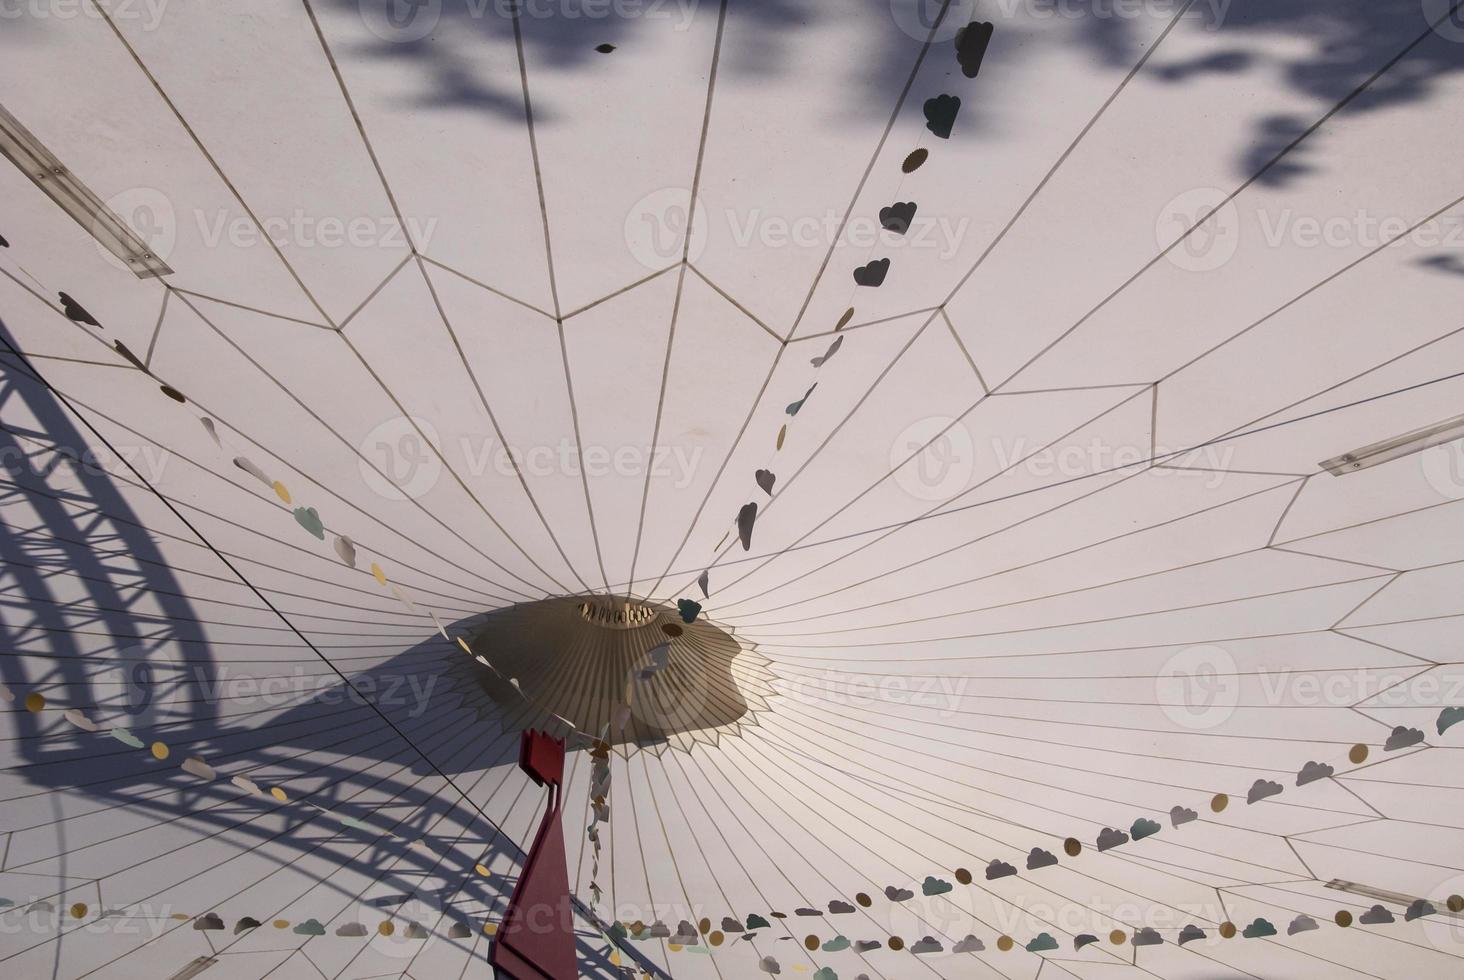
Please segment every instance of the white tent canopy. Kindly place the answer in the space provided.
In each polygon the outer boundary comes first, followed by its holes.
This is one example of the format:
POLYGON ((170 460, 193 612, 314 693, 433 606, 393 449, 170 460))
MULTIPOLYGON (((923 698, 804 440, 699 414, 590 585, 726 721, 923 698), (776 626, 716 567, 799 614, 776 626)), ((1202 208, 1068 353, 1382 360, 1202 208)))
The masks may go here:
POLYGON ((1464 29, 1448 1, 996 0, 483 0, 27 0, 0 11, 0 509, 5 770, 0 795, 0 972, 15 977, 488 977, 486 950, 543 810, 543 793, 517 767, 519 728, 540 724, 569 739, 565 829, 585 973, 655 970, 677 977, 1331 978, 1456 977, 1464 941, 1464 674, 1454 631, 1464 625, 1464 427, 1452 424, 1332 473, 1318 464, 1464 412, 1464 202, 1458 184, 1464 29))

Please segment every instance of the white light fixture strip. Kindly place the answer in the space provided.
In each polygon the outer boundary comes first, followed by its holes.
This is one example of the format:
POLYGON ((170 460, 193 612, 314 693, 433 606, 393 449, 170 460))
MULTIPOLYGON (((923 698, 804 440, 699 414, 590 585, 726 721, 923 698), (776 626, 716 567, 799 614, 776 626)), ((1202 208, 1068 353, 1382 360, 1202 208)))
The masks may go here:
MULTIPOLYGON (((1420 899, 1418 897, 1381 889, 1371 886, 1340 879, 1333 879, 1324 884, 1326 888, 1340 891, 1380 902, 1384 902, 1407 908, 1420 899)), ((1463 920, 1464 916, 1459 915, 1440 905, 1435 914, 1463 920)))
POLYGON ((218 962, 217 958, 200 956, 193 960, 182 969, 171 976, 167 980, 190 980, 202 973, 218 962))
POLYGON ((1339 476, 1386 462, 1455 440, 1464 439, 1464 414, 1381 441, 1323 461, 1318 464, 1334 475, 1339 476))
POLYGON ((17 166, 49 197, 110 252, 125 263, 140 279, 170 275, 173 270, 150 250, 138 236, 29 132, 13 115, 0 104, 0 152, 17 166))

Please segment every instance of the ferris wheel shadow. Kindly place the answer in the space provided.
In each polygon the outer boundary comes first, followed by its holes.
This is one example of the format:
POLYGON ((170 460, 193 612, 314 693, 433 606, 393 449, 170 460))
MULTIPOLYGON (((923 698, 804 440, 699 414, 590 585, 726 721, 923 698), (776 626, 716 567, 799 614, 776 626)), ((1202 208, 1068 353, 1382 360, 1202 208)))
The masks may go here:
MULTIPOLYGON (((172 867, 157 894, 111 895, 114 907, 167 903, 166 889, 189 882, 190 848, 202 853, 221 896, 235 894, 308 856, 369 871, 370 887, 322 872, 313 886, 322 923, 368 909, 393 914, 412 906, 430 937, 483 955, 482 919, 501 914, 525 855, 516 842, 458 791, 452 775, 477 772, 470 796, 487 794, 490 784, 516 778, 517 734, 486 725, 465 739, 460 695, 433 691, 440 659, 426 642, 342 683, 338 679, 258 705, 229 695, 229 676, 214 656, 204 621, 159 544, 159 534, 175 530, 148 525, 123 491, 151 489, 97 465, 98 438, 22 356, 0 320, 0 678, 5 690, 7 792, 0 799, 0 825, 27 844, 8 847, 1 875, 25 875, 30 893, 4 896, 21 907, 56 900, 78 879, 97 880, 145 860, 172 867), (367 704, 360 691, 382 692, 413 676, 431 697, 411 706, 367 704), (215 778, 202 779, 178 765, 186 758, 206 759, 215 778), (248 857, 265 856, 272 871, 243 871, 248 857), (168 746, 168 759, 138 747, 154 741, 168 746), (235 857, 246 858, 235 881, 227 868, 235 857), (474 873, 478 862, 496 870, 490 878, 474 873), (94 731, 65 717, 74 708, 94 731), (408 742, 381 721, 390 716, 408 742)), ((581 960, 593 975, 616 975, 595 932, 580 930, 581 960)), ((277 909, 221 907, 189 909, 268 921, 277 909)))

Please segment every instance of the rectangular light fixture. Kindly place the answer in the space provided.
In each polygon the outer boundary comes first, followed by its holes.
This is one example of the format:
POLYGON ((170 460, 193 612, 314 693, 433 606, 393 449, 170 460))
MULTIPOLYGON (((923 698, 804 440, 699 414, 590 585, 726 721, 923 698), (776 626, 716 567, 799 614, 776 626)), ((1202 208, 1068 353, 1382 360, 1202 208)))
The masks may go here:
POLYGON ((191 980, 218 962, 217 958, 200 956, 190 962, 182 969, 171 976, 167 980, 191 980))
MULTIPOLYGON (((1344 892, 1379 902, 1384 902, 1406 908, 1419 899, 1417 897, 1385 890, 1340 879, 1334 879, 1326 883, 1326 888, 1344 892)), ((1464 916, 1452 912, 1440 904, 1436 906, 1436 914, 1464 920, 1464 916)))
POLYGON ((124 263, 141 279, 170 275, 173 270, 150 250, 142 240, 4 107, 0 104, 0 153, 9 159, 49 197, 104 247, 124 263))
POLYGON ((1321 467, 1338 476, 1377 465, 1459 439, 1464 439, 1464 414, 1398 436, 1356 449, 1342 455, 1320 462, 1321 467))

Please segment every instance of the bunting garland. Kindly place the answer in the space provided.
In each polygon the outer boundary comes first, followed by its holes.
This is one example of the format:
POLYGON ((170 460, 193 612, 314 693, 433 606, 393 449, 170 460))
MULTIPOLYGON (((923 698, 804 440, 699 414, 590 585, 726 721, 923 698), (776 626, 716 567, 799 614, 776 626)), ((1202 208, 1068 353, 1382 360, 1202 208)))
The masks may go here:
MULTIPOLYGON (((790 420, 780 425, 775 441, 774 456, 783 450, 790 424, 798 415, 817 389, 819 373, 840 350, 847 336, 841 333, 855 315, 857 307, 850 305, 832 328, 836 336, 824 353, 809 360, 814 377, 801 397, 789 403, 784 413, 790 420)), ((974 20, 956 33, 957 58, 965 77, 975 79, 994 32, 993 23, 974 20)), ((929 131, 940 139, 949 139, 961 104, 960 97, 948 94, 941 94, 927 99, 923 107, 929 131)), ((902 236, 910 231, 918 206, 914 201, 898 201, 879 210, 880 225, 887 232, 902 236)), ((721 553, 723 545, 734 529, 744 552, 750 551, 753 532, 758 513, 758 502, 752 501, 742 506, 728 531, 711 551, 721 553)), ((852 277, 856 288, 878 288, 883 285, 891 267, 891 259, 882 256, 852 270, 852 277)), ((754 483, 770 498, 774 497, 775 472, 770 468, 774 460, 770 459, 754 472, 754 483)), ((903 174, 914 173, 928 160, 930 150, 920 146, 907 155, 900 165, 903 174)), ((708 568, 698 581, 705 597, 709 595, 707 588, 708 568)))
MULTIPOLYGON (((683 919, 673 934, 665 923, 615 923, 607 940, 667 940, 669 950, 707 952, 723 943, 729 932, 749 941, 789 915, 778 910, 765 915, 723 916, 720 929, 712 929, 709 917, 696 926, 683 919)), ((600 826, 610 822, 609 796, 611 780, 608 743, 602 736, 591 741, 589 801, 591 816, 586 833, 592 852, 591 911, 596 911, 604 893, 597 880, 601 853, 600 826)), ((303 806, 335 818, 344 828, 377 834, 434 857, 440 857, 423 838, 409 838, 376 828, 365 821, 293 796, 282 784, 265 788, 243 774, 231 777, 230 784, 251 798, 303 806)), ((72 726, 90 734, 103 734, 136 749, 146 749, 160 762, 172 755, 165 741, 146 743, 130 730, 115 727, 103 733, 81 708, 71 707, 61 713, 72 726)), ((1128 829, 1106 827, 1091 844, 1094 851, 1103 853, 1162 833, 1162 824, 1148 817, 1138 817, 1128 829)), ((834 952, 853 947, 867 952, 885 946, 896 951, 907 947, 902 936, 852 941, 840 934, 823 941, 810 934, 804 943, 810 951, 834 952)), ((1464 912, 1464 898, 1456 894, 1439 900, 1415 899, 1403 913, 1404 923, 1435 915, 1441 907, 1452 913, 1464 912)), ((1398 920, 1384 905, 1375 905, 1356 919, 1348 909, 1338 909, 1332 920, 1336 927, 1391 924, 1398 920)), ((1309 761, 1296 773, 1295 786, 1302 787, 1335 777, 1341 761, 1330 762, 1309 761)), ((1165 942, 1159 930, 1145 926, 1130 933, 1115 929, 1108 938, 1112 944, 1155 945, 1165 942)), ((1420 730, 1398 725, 1386 740, 1382 751, 1391 752, 1415 747, 1425 739, 1420 730)), ((1245 798, 1249 806, 1280 796, 1285 789, 1272 780, 1256 779, 1245 798)), ((1061 864, 1055 853, 1035 846, 1021 862, 1030 873, 1061 864)), ((221 775, 201 757, 188 757, 179 768, 203 782, 217 781, 221 775)), ((868 893, 856 893, 853 905, 839 897, 826 903, 828 915, 844 915, 874 904, 868 893)), ((940 875, 931 874, 919 886, 919 895, 930 898, 949 894, 955 886, 940 875)), ((1237 932, 1244 939, 1276 938, 1278 930, 1265 918, 1258 918, 1237 932)), ((981 874, 988 881, 1021 875, 1015 863, 992 858, 981 874)), ((1197 809, 1177 804, 1168 811, 1169 826, 1175 830, 1201 820, 1197 809)), ((1435 726, 1440 737, 1464 718, 1464 705, 1442 708, 1435 726)), ((1042 932, 1021 945, 1028 953, 1054 952, 1059 947, 1050 934, 1042 932)), ((881 891, 893 905, 912 901, 918 893, 913 889, 891 884, 881 891)), ((21 699, 24 709, 36 715, 50 709, 45 695, 32 691, 21 699)), ((913 954, 945 952, 945 946, 928 935, 907 946, 913 954)), ((1210 937, 1200 925, 1184 925, 1174 940, 1179 945, 1210 937)), ((1320 928, 1315 919, 1300 913, 1288 926, 1287 936, 1320 928)), ((1367 763, 1371 748, 1360 742, 1347 751, 1346 761, 1356 768, 1367 763)), ((952 946, 955 953, 985 951, 984 942, 973 934, 952 946)), ((1068 858, 1078 858, 1090 846, 1074 836, 1064 840, 1063 851, 1068 858)), ((1209 801, 1209 809, 1218 815, 1231 805, 1231 795, 1217 792, 1209 801)), ((950 877, 963 886, 971 886, 977 877, 967 868, 957 868, 950 877)), ((1227 921, 1216 929, 1221 940, 1235 937, 1238 928, 1227 921)), ((795 910, 795 917, 823 918, 824 910, 806 907, 795 910)), ((1004 934, 996 938, 997 949, 1007 952, 1019 942, 1004 934)), ((1074 939, 1075 950, 1099 940, 1094 935, 1080 934, 1074 939)), ((15 703, 18 695, 0 683, 0 701, 15 703)), ((476 862, 477 874, 488 877, 488 868, 476 862)))

